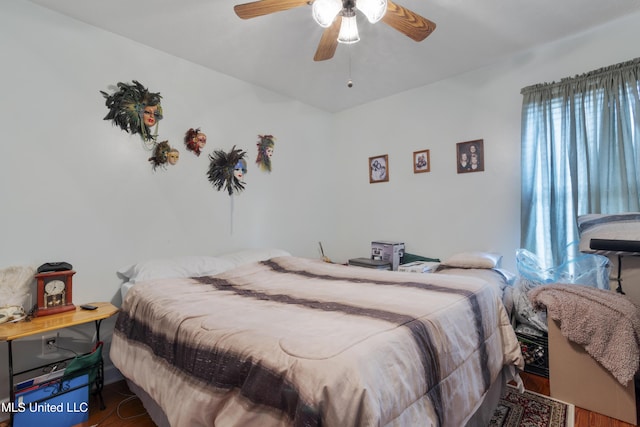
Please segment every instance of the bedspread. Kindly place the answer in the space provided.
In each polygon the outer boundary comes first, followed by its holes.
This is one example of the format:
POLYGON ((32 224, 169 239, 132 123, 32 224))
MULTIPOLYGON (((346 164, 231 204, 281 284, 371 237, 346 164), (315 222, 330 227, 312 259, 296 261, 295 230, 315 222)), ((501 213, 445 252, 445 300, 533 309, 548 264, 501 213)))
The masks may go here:
POLYGON ((511 283, 515 280, 515 276, 511 273, 503 269, 487 268, 459 268, 453 267, 441 266, 434 272, 437 274, 442 274, 468 276, 481 279, 494 286, 501 297, 509 316, 510 316, 513 309, 513 290, 511 283))
POLYGON ((280 257, 243 266, 211 277, 154 280, 137 284, 127 295, 116 323, 110 354, 112 362, 124 375, 147 392, 163 409, 172 426, 457 426, 464 425, 505 366, 522 369, 524 360, 502 303, 494 288, 479 279, 441 275, 408 275, 330 264, 298 257, 280 257))

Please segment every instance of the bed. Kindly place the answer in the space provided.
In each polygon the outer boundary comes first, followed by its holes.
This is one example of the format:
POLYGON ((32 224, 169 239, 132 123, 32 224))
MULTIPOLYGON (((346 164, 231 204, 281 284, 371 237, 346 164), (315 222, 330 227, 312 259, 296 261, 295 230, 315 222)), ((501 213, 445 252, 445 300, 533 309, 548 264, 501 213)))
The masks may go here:
POLYGON ((143 401, 157 425, 186 426, 440 426, 487 425, 507 380, 520 384, 518 373, 524 365, 519 345, 498 291, 485 280, 457 275, 427 274, 404 274, 331 264, 273 251, 247 263, 246 256, 213 257, 215 265, 162 278, 138 277, 128 288, 115 327, 109 357, 143 401))
POLYGON ((442 274, 473 277, 488 282, 496 291, 500 296, 510 318, 514 307, 513 296, 513 285, 516 279, 516 275, 506 269, 501 268, 502 255, 496 253, 480 251, 472 251, 456 253, 446 258, 433 269, 434 274, 442 274))

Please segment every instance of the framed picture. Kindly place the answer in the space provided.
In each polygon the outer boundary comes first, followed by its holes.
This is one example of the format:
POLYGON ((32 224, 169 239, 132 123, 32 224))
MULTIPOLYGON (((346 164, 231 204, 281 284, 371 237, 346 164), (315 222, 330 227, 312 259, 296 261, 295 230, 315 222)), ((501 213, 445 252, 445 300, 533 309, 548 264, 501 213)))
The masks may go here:
POLYGON ((456 159, 457 167, 457 172, 460 173, 477 172, 484 171, 484 158, 483 139, 457 143, 456 159))
POLYGON ((413 167, 414 173, 430 172, 430 150, 422 150, 420 151, 415 151, 413 154, 413 167))
POLYGON ((389 181, 389 172, 388 155, 380 155, 380 156, 369 157, 369 177, 370 183, 386 182, 389 181))

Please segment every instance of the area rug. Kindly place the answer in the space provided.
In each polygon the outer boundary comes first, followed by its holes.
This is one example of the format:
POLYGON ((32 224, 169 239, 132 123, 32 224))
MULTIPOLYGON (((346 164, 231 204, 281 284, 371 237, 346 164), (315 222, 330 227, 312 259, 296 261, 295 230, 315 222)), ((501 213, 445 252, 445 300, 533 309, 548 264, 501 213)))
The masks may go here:
POLYGON ((520 394, 515 387, 508 386, 506 395, 501 399, 489 425, 500 427, 574 427, 574 405, 567 403, 529 391, 520 394))

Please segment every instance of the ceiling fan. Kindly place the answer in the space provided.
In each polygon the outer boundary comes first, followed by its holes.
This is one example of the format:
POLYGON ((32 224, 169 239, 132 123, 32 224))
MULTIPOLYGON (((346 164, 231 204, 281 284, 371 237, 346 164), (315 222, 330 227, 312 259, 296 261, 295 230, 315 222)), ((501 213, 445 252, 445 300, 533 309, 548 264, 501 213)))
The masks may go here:
POLYGON ((243 19, 247 19, 287 10, 305 5, 312 5, 314 18, 319 25, 326 28, 322 35, 314 57, 314 61, 323 61, 332 58, 339 42, 344 43, 353 43, 358 41, 357 26, 355 22, 355 11, 360 10, 372 24, 380 20, 405 35, 418 42, 423 40, 437 28, 435 23, 389 0, 259 0, 243 4, 236 5, 234 9, 236 14, 243 19))

